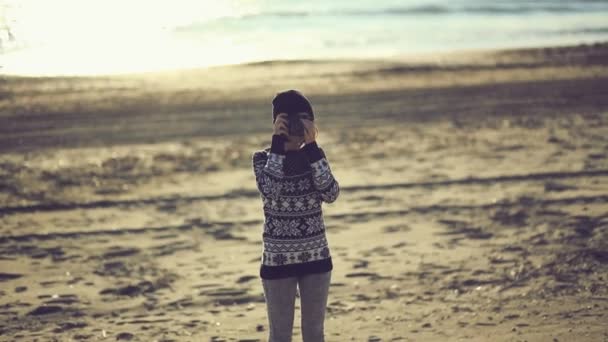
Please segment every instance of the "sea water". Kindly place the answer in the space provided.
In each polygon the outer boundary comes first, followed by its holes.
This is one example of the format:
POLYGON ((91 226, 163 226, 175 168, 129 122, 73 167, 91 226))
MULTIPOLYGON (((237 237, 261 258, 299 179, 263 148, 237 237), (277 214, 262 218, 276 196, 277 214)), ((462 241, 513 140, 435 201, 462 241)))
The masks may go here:
POLYGON ((145 0, 0 0, 0 72, 9 74, 52 75, 106 74, 195 67, 283 59, 374 58, 394 57, 412 54, 478 49, 548 46, 606 41, 608 37, 608 1, 590 0, 559 1, 555 0, 492 0, 443 0, 431 1, 409 0, 378 0, 368 1, 346 0, 145 0))

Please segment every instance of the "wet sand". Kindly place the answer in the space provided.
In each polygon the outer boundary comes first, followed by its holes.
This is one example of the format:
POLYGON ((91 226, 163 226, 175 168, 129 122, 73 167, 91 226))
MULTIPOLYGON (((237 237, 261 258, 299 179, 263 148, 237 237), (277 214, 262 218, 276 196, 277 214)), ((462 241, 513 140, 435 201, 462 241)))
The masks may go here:
MULTIPOLYGON (((271 128, 270 98, 279 90, 298 87, 315 105, 319 138, 342 189, 337 201, 323 207, 334 265, 326 319, 326 341, 608 341, 608 146, 608 43, 570 47, 478 52, 426 57, 416 60, 293 62, 272 62, 189 71, 92 78, 25 79, 4 77, 0 86, 0 315, 0 341, 96 340, 169 341, 267 341, 268 328, 262 287, 258 277, 263 217, 251 167, 251 152, 269 145, 271 128)), ((295 312, 294 341, 301 341, 299 314, 295 312)))

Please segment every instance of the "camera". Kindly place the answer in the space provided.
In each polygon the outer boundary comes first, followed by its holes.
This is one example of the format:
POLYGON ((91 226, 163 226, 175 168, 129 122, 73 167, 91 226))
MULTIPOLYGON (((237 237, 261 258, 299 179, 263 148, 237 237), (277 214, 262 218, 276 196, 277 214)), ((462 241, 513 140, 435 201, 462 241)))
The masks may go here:
POLYGON ((288 131, 289 135, 293 136, 297 136, 304 137, 305 133, 304 125, 301 119, 310 119, 310 115, 305 112, 298 113, 288 112, 287 115, 287 121, 288 131))
POLYGON ((287 123, 289 135, 296 136, 304 136, 304 126, 301 120, 300 119, 300 113, 287 113, 288 118, 287 119, 288 125, 287 123))

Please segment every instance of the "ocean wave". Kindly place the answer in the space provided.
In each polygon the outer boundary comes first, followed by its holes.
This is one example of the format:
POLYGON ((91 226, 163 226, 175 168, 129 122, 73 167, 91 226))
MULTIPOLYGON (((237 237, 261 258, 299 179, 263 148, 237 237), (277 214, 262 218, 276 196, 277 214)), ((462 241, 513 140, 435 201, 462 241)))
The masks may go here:
POLYGON ((438 15, 454 13, 459 14, 522 14, 542 12, 547 13, 558 13, 587 12, 599 10, 608 10, 608 2, 594 2, 582 4, 578 3, 556 3, 552 2, 546 3, 540 3, 509 3, 482 5, 424 5, 416 6, 387 8, 376 10, 352 11, 343 11, 342 14, 357 14, 361 15, 372 14, 380 14, 384 15, 389 14, 399 15, 420 14, 438 15))
POLYGON ((579 28, 575 29, 559 30, 553 31, 550 33, 559 34, 604 34, 608 33, 608 27, 591 27, 587 28, 579 28))
POLYGON ((574 2, 566 3, 550 1, 539 2, 502 3, 471 5, 454 3, 450 4, 420 5, 397 7, 372 7, 356 9, 352 8, 336 8, 328 10, 307 9, 268 11, 245 13, 239 16, 222 17, 216 18, 211 21, 195 22, 185 26, 176 27, 174 31, 183 31, 196 30, 207 25, 219 22, 244 22, 260 20, 275 20, 306 17, 313 18, 332 17, 336 18, 386 16, 409 16, 418 15, 431 16, 454 15, 521 15, 540 13, 551 14, 561 14, 584 13, 601 11, 608 12, 608 1, 599 1, 590 0, 582 2, 574 2))

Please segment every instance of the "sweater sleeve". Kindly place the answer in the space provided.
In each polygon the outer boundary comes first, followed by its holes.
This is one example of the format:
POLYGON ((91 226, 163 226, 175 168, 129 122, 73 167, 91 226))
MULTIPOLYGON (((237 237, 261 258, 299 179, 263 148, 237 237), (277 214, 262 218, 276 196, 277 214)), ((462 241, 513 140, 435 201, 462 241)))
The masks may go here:
POLYGON ((339 195, 340 189, 339 184, 332 174, 328 161, 323 150, 317 145, 316 140, 311 143, 306 144, 303 148, 311 165, 313 176, 313 185, 321 195, 321 198, 324 202, 331 203, 335 201, 339 195))
POLYGON ((253 168, 258 189, 263 196, 278 199, 282 185, 284 176, 283 167, 285 156, 284 144, 285 140, 284 136, 276 134, 272 136, 271 148, 268 154, 264 151, 258 151, 254 152, 252 159, 253 168))

